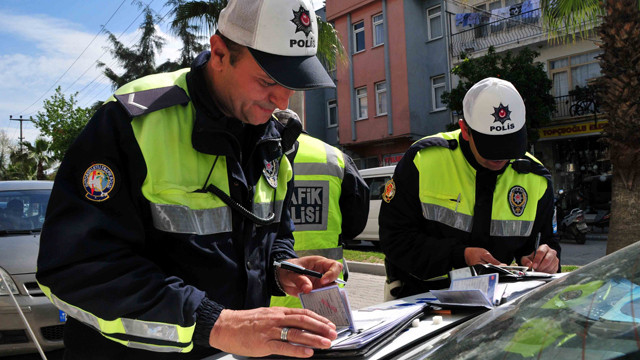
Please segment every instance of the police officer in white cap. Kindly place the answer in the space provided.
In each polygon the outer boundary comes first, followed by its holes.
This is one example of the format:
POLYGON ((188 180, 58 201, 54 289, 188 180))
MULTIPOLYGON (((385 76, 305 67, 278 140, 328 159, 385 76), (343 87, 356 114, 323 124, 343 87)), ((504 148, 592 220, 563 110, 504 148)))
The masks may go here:
POLYGON ((449 283, 447 275, 452 269, 479 264, 510 264, 514 261, 539 272, 554 273, 560 270, 560 245, 552 238, 553 193, 550 174, 538 160, 526 152, 527 138, 524 100, 510 82, 496 78, 487 78, 473 85, 463 99, 464 119, 459 120, 460 130, 425 137, 412 145, 397 166, 392 179, 387 183, 379 218, 381 247, 386 256, 387 284, 386 298, 400 297, 447 287, 449 283))
POLYGON ((305 309, 268 308, 271 295, 307 293, 313 289, 333 284, 343 266, 337 261, 318 256, 298 257, 293 248, 292 223, 288 206, 293 186, 292 166, 285 156, 300 132, 299 122, 284 127, 271 115, 276 108, 286 109, 293 91, 335 86, 316 57, 318 38, 317 20, 309 0, 231 0, 219 16, 218 33, 210 38, 211 51, 200 54, 189 69, 144 77, 123 86, 100 108, 68 152, 58 171, 42 234, 37 279, 45 294, 68 315, 65 332, 66 359, 201 359, 220 351, 249 356, 283 355, 295 357, 311 357, 315 349, 326 349, 337 336, 334 323, 305 309), (322 278, 312 278, 276 266, 285 260, 320 273, 322 278))

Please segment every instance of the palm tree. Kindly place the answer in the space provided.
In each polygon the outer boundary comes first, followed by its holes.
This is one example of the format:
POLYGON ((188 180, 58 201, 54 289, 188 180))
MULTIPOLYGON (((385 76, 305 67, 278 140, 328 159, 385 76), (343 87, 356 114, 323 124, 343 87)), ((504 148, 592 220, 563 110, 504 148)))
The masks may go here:
POLYGON ((28 142, 23 142, 23 144, 27 150, 27 158, 35 162, 36 166, 36 180, 46 180, 47 178, 45 171, 48 170, 53 161, 52 154, 50 150, 51 143, 44 138, 38 137, 35 141, 33 145, 28 142))
POLYGON ((119 75, 112 69, 101 62, 97 63, 99 67, 104 67, 104 75, 111 80, 114 89, 119 87, 137 78, 158 72, 155 66, 155 61, 156 53, 160 53, 165 41, 157 32, 155 24, 157 19, 153 14, 152 10, 147 6, 145 10, 145 19, 139 28, 142 33, 140 40, 133 48, 128 48, 117 39, 115 35, 107 31, 109 35, 108 38, 112 45, 111 53, 125 70, 123 74, 119 75))
POLYGON ((604 138, 608 143, 613 172, 610 228, 607 246, 607 254, 637 241, 640 227, 638 204, 640 204, 640 5, 638 0, 541 0, 543 15, 547 25, 557 30, 562 25, 567 25, 567 34, 588 31, 581 24, 596 20, 602 15, 602 22, 597 29, 601 40, 599 46, 603 51, 600 60, 602 75, 598 80, 599 96, 609 121, 604 133, 604 138))
MULTIPOLYGON (((214 33, 217 27, 217 21, 221 11, 227 4, 228 0, 191 1, 185 0, 167 0, 166 5, 173 8, 174 19, 171 26, 172 30, 176 35, 180 35, 180 30, 187 26, 184 24, 190 24, 202 30, 206 28, 206 34, 211 35, 214 33)), ((327 69, 334 69, 338 61, 343 62, 347 61, 346 52, 335 28, 330 24, 318 17, 318 57, 327 69)))
POLYGON ((10 159, 10 163, 6 170, 5 177, 8 180, 35 180, 37 172, 37 165, 33 158, 30 158, 27 152, 21 151, 20 148, 13 149, 9 155, 10 159))

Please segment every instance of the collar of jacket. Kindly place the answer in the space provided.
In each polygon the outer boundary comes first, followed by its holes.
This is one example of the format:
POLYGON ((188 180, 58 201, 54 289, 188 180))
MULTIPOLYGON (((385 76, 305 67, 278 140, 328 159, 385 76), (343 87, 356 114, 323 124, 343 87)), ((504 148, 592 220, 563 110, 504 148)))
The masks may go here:
POLYGON ((476 160, 470 147, 470 143, 463 138, 461 132, 457 135, 459 136, 458 141, 462 152, 465 158, 470 165, 478 172, 485 173, 483 172, 500 174, 504 172, 509 165, 509 163, 501 169, 496 171, 490 170, 480 165, 476 160))
POLYGON ((208 154, 217 155, 234 156, 239 159, 239 155, 243 149, 242 144, 244 140, 256 139, 255 144, 259 144, 265 140, 279 140, 281 136, 272 119, 262 125, 251 125, 243 124, 240 120, 224 115, 211 99, 213 97, 206 85, 204 68, 210 57, 210 52, 206 51, 199 54, 192 64, 191 70, 187 75, 187 86, 196 111, 196 116, 192 136, 192 145, 196 151, 208 154), (216 137, 214 142, 212 136, 216 137))

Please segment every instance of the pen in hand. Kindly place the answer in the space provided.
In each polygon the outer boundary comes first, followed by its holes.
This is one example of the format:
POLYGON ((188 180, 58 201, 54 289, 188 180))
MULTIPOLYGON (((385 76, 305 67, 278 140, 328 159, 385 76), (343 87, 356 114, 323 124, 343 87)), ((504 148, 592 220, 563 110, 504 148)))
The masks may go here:
MULTIPOLYGON (((322 273, 307 269, 301 266, 285 261, 277 262, 279 261, 274 261, 274 266, 287 270, 300 274, 309 276, 317 278, 321 278, 323 275, 322 273)), ((334 282, 345 285, 346 283, 344 280, 337 278, 334 282)))
MULTIPOLYGON (((537 254, 537 250, 540 244, 541 235, 540 231, 537 235, 536 240, 534 246, 534 251, 533 255, 532 264, 533 266, 533 261, 535 258, 537 254)), ((533 268, 532 266, 532 270, 534 270, 533 268)))

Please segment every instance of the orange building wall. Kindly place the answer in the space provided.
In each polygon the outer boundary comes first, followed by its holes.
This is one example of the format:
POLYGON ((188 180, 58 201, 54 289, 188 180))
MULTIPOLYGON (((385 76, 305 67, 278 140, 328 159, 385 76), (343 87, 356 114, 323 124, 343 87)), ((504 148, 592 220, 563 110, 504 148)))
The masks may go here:
POLYGON ((351 25, 363 20, 365 27, 365 51, 352 55, 354 74, 353 89, 350 85, 349 67, 345 66, 338 66, 338 106, 340 143, 347 146, 374 140, 382 140, 409 134, 409 120, 406 46, 404 24, 403 0, 388 0, 385 28, 388 32, 389 43, 373 48, 372 16, 382 13, 382 1, 360 0, 327 0, 327 20, 334 22, 343 43, 347 47, 349 40, 348 36, 353 36, 352 29, 347 22, 347 13, 351 12, 351 25), (376 104, 375 83, 386 80, 388 90, 390 83, 392 99, 390 103, 393 120, 393 134, 388 133, 388 116, 376 116, 376 104), (356 141, 352 137, 352 122, 351 95, 356 88, 367 86, 368 104, 368 119, 355 121, 356 141), (391 79, 385 79, 384 50, 389 45, 391 79))

